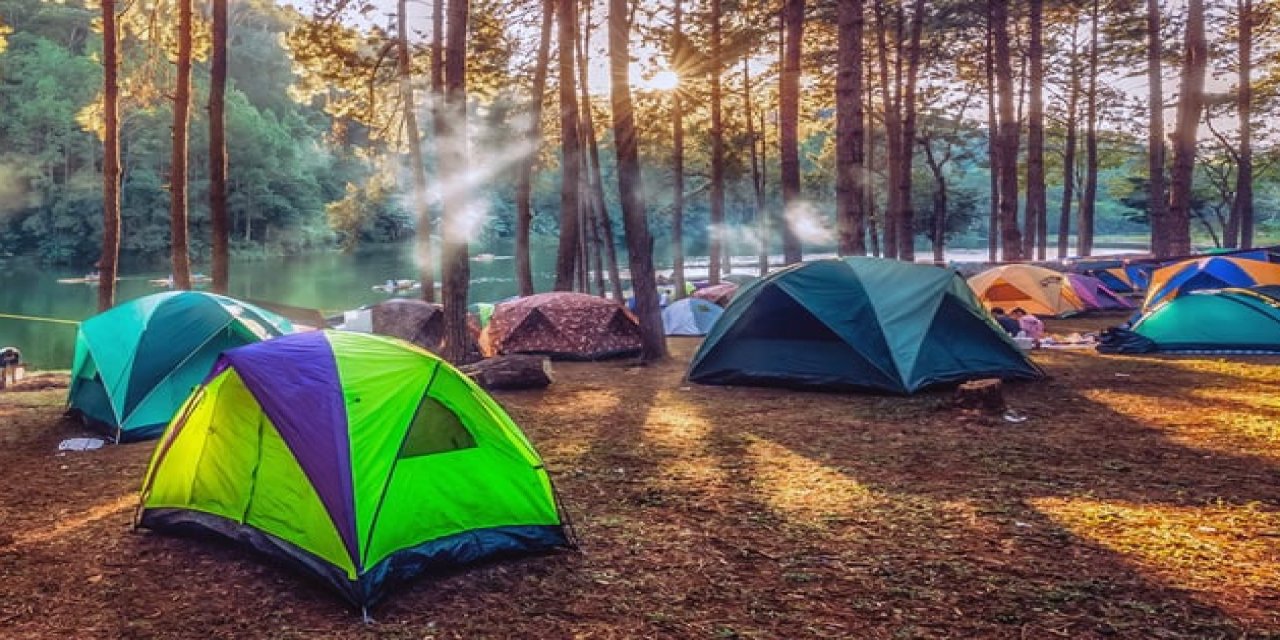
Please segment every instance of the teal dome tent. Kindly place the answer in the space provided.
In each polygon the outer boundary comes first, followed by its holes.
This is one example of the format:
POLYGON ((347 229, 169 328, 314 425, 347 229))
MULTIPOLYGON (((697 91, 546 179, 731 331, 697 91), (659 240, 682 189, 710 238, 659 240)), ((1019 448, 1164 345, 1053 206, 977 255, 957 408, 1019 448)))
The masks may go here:
POLYGON ((80 413, 90 423, 110 431, 117 441, 132 441, 158 437, 193 388, 201 383, 221 351, 293 332, 291 322, 276 314, 232 298, 204 292, 181 291, 159 293, 128 301, 82 322, 77 336, 68 401, 69 408, 80 413))
POLYGON ((908 394, 930 386, 980 378, 1035 379, 1044 375, 991 319, 960 275, 946 269, 871 258, 849 258, 815 261, 789 267, 743 287, 710 332, 690 365, 689 380, 702 383, 864 390, 908 394))

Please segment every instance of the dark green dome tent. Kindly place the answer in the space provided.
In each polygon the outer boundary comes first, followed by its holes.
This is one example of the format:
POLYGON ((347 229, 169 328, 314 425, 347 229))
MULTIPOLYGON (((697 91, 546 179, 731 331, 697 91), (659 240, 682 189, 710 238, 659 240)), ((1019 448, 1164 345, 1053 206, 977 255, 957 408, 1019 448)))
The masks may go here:
POLYGON ((158 437, 194 387, 201 383, 221 351, 293 332, 293 326, 287 319, 267 310, 225 296, 195 291, 175 291, 159 293, 128 301, 83 321, 78 331, 67 405, 94 425, 106 428, 119 443, 158 437))
POLYGON ((1100 348, 1103 352, 1118 353, 1153 352, 1271 354, 1280 353, 1280 286, 1269 285, 1249 288, 1233 288, 1194 291, 1158 305, 1134 323, 1131 331, 1140 338, 1100 348))
POLYGON ((789 267, 743 287, 703 343, 690 365, 689 380, 700 383, 867 390, 895 393, 912 393, 926 387, 980 378, 1037 379, 1043 375, 992 320, 963 279, 951 270, 873 258, 849 258, 815 261, 789 267))

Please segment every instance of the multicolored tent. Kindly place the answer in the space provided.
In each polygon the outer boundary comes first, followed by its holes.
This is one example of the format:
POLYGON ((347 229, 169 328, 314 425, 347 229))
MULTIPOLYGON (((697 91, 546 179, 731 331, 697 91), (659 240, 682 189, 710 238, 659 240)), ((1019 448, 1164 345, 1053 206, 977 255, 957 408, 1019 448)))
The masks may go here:
POLYGON ((694 298, 685 298, 674 303, 663 309, 662 314, 665 335, 698 336, 706 335, 724 313, 723 309, 718 305, 705 300, 694 298))
POLYGON ((871 258, 849 258, 808 262, 783 269, 742 288, 695 354, 687 378, 698 383, 869 390, 896 393, 912 393, 930 386, 987 377, 1034 379, 1043 376, 997 325, 956 273, 935 267, 871 258))
POLYGON ((154 454, 142 489, 139 525, 159 531, 209 533, 230 538, 317 577, 358 607, 370 607, 400 582, 434 569, 445 569, 504 554, 542 551, 568 543, 553 488, 537 452, 499 405, 469 379, 431 353, 400 340, 367 334, 326 331, 303 333, 227 351, 168 428, 154 454))
POLYGON ((1179 262, 1159 269, 1153 274, 1146 298, 1142 307, 1144 311, 1149 311, 1162 302, 1196 290, 1232 287, 1250 287, 1264 285, 1280 285, 1280 265, 1256 260, 1234 257, 1208 257, 1179 262))
POLYGON ((544 354, 554 358, 591 360, 625 355, 638 352, 641 346, 639 325, 635 317, 618 303, 588 294, 564 292, 552 292, 519 298, 512 301, 497 304, 489 323, 480 334, 479 345, 485 356, 518 353, 544 354))
POLYGON ((739 289, 739 285, 726 282, 697 289, 691 295, 692 298, 700 299, 708 301, 723 307, 727 307, 739 289))
POLYGON ((84 321, 79 327, 67 404, 93 424, 107 429, 119 443, 158 437, 191 391, 203 380, 221 351, 293 332, 291 322, 276 314, 229 297, 203 292, 179 291, 159 293, 128 301, 84 321))
POLYGON ((371 333, 403 339, 430 351, 436 352, 440 350, 444 335, 444 317, 442 305, 412 298, 390 298, 371 307, 371 333))
POLYGON ((1019 306, 1033 315, 1062 317, 1086 311, 1086 304, 1072 288, 1065 274, 1045 268, 1031 265, 1018 264, 995 267, 969 278, 968 283, 981 302, 988 308, 1002 307, 1007 311, 1019 306))
POLYGON ((1072 289, 1079 299, 1084 303, 1086 310, 1127 310, 1135 308, 1133 303, 1112 291, 1099 279, 1081 274, 1069 273, 1065 274, 1072 289))
POLYGON ((1199 290, 1161 302, 1134 323, 1129 334, 1117 331, 1114 341, 1104 341, 1099 350, 1114 353, 1135 353, 1150 352, 1280 354, 1280 286, 1262 286, 1250 288, 1234 288, 1199 290))

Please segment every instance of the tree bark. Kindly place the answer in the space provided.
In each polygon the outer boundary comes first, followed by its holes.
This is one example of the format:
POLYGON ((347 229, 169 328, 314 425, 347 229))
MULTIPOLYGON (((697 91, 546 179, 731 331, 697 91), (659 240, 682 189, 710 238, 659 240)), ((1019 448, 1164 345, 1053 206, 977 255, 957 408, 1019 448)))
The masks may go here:
POLYGON ((864 0, 838 0, 838 67, 836 79, 836 141, 837 149, 836 172, 836 195, 839 255, 866 255, 865 234, 865 215, 863 207, 865 185, 862 69, 864 18, 864 0))
POLYGON ((998 96, 999 128, 999 141, 1000 219, 1003 261, 1019 261, 1024 259, 1021 235, 1018 222, 1018 199, 1017 160, 1019 140, 1018 124, 1014 114, 1014 92, 1008 24, 1008 0, 994 0, 990 5, 992 11, 995 69, 998 96))
POLYGON ((984 50, 987 105, 987 141, 990 195, 989 201, 988 238, 988 262, 995 263, 999 258, 1000 201, 999 174, 1001 165, 999 159, 999 126, 997 114, 994 61, 994 25, 993 12, 988 10, 986 17, 986 46, 984 50))
MULTIPOLYGON (((608 239, 610 255, 614 258, 609 262, 612 268, 611 279, 616 282, 618 278, 616 259, 613 255, 612 234, 602 234, 602 219, 608 219, 599 164, 598 144, 590 98, 588 69, 590 65, 588 45, 591 40, 591 3, 585 3, 583 25, 577 42, 580 101, 583 106, 581 126, 584 136, 582 209, 584 216, 583 232, 587 239, 587 255, 596 274, 596 289, 599 295, 607 298, 604 280, 604 241, 608 239)), ((620 284, 615 289, 620 300, 620 284)), ((590 291, 589 287, 583 286, 584 291, 590 291)))
MULTIPOLYGON (((672 246, 674 299, 685 298, 684 239, 683 233, 684 219, 684 110, 682 93, 678 87, 672 94, 672 125, 673 137, 672 160, 673 185, 672 214, 672 246)), ((674 0, 673 13, 673 44, 672 48, 673 60, 682 53, 683 41, 683 13, 682 0, 674 0)), ((748 121, 750 122, 750 110, 748 106, 748 121)), ((754 138, 752 152, 754 157, 754 138)))
POLYGON ((1196 136, 1204 104, 1204 89, 1207 59, 1207 43, 1205 33, 1205 12, 1203 0, 1188 0, 1185 47, 1181 73, 1176 127, 1173 137, 1174 160, 1171 175, 1169 219, 1169 255, 1188 255, 1191 251, 1190 232, 1191 198, 1196 147, 1196 136))
POLYGON ((121 205, 120 188, 121 177, 119 107, 119 40, 115 0, 102 0, 103 30, 104 107, 104 137, 103 188, 104 197, 102 251, 98 266, 99 279, 98 310, 105 311, 114 306, 121 226, 120 209, 121 205))
POLYGON ((573 289, 577 257, 581 153, 579 146, 580 136, 574 70, 574 49, 577 33, 576 0, 558 0, 558 42, 559 94, 562 156, 561 161, 560 231, 558 246, 554 290, 559 291, 568 291, 573 289))
MULTIPOLYGON (((898 233, 900 226, 897 220, 900 209, 898 199, 901 193, 898 187, 902 165, 899 159, 901 132, 899 90, 901 86, 896 77, 890 74, 888 36, 887 11, 883 0, 877 0, 875 4, 877 52, 882 94, 882 109, 885 132, 885 149, 887 181, 887 194, 884 220, 882 249, 886 258, 897 259, 899 246, 898 233)), ((896 41, 894 50, 899 49, 896 41)))
POLYGON ((764 110, 760 109, 759 117, 759 172, 756 196, 758 208, 758 219, 757 223, 759 236, 758 275, 763 278, 768 273, 769 265, 769 243, 770 217, 765 209, 766 201, 768 158, 768 146, 767 123, 764 110))
POLYGON ((781 16, 784 34, 782 67, 779 92, 779 135, 783 218, 781 226, 784 262, 789 265, 803 260, 801 241, 792 227, 791 220, 800 206, 801 185, 798 132, 799 118, 799 81, 801 73, 802 40, 805 16, 805 0, 783 0, 781 16))
MULTIPOLYGON (((432 19, 431 66, 431 104, 432 127, 436 149, 436 179, 442 182, 445 176, 442 143, 451 133, 445 121, 447 117, 445 74, 445 0, 433 0, 432 19)), ((428 210, 426 224, 418 223, 415 236, 421 262, 419 277, 423 299, 430 302, 435 300, 435 280, 432 259, 430 229, 430 210, 428 210)), ((440 219, 442 228, 444 223, 443 203, 440 203, 440 219)), ((445 270, 442 255, 441 270, 445 270)), ((443 241, 443 229, 440 236, 443 241)))
POLYGON ((467 324, 467 303, 470 275, 466 216, 472 194, 465 178, 468 159, 467 146, 466 77, 466 47, 469 0, 449 0, 444 72, 445 76, 444 119, 447 134, 440 142, 443 181, 450 186, 443 201, 442 242, 444 337, 442 356, 451 363, 462 364, 475 354, 473 339, 467 324))
POLYGON ((189 290, 191 286, 188 232, 188 207, 187 180, 189 117, 191 94, 193 15, 191 0, 177 0, 178 8, 177 58, 173 113, 172 142, 170 174, 171 217, 171 256, 173 285, 176 289, 189 290))
POLYGON ((412 67, 408 36, 407 0, 397 0, 398 73, 402 104, 404 129, 407 141, 411 172, 413 210, 416 222, 415 241, 416 257, 418 264, 422 298, 429 302, 434 301, 434 278, 430 248, 430 215, 427 197, 427 179, 417 118, 414 91, 412 84, 412 67))
POLYGON ((652 257, 653 245, 645 209, 638 143, 629 79, 629 32, 627 0, 609 0, 608 35, 609 46, 610 92, 619 190, 632 284, 640 326, 642 342, 640 358, 641 362, 653 362, 666 359, 668 355, 662 321, 652 257))
POLYGON ((1149 86, 1148 99, 1149 118, 1148 123, 1148 164, 1149 194, 1148 204, 1152 250, 1156 256, 1169 255, 1167 226, 1168 204, 1166 197, 1165 170, 1165 144, 1163 92, 1161 20, 1159 0, 1147 0, 1147 74, 1149 86))
POLYGON ((227 197, 227 151, 225 135, 225 95, 227 80, 228 50, 228 29, 227 0, 212 0, 212 34, 211 77, 208 102, 209 120, 210 183, 209 190, 212 242, 212 291, 226 295, 229 285, 229 253, 230 225, 227 197))
MULTIPOLYGON (((921 40, 926 4, 924 0, 916 0, 914 4, 907 45, 907 72, 902 84, 902 98, 899 104, 902 114, 900 138, 898 142, 900 168, 896 187, 899 192, 897 202, 899 209, 897 217, 899 246, 898 255, 900 260, 911 262, 915 260, 914 243, 915 239, 914 214, 912 199, 913 167, 917 118, 916 97, 921 54, 921 40)), ((900 13, 899 21, 903 19, 900 13)))
MULTIPOLYGON (((1236 190, 1231 216, 1239 230, 1239 247, 1248 249, 1253 247, 1254 221, 1252 123, 1253 88, 1251 79, 1253 39, 1253 24, 1255 20, 1253 0, 1237 0, 1238 24, 1238 87, 1236 97, 1240 141, 1237 161, 1236 190)), ((1237 246, 1234 242, 1228 246, 1237 246)))
POLYGON ((711 284, 718 284, 720 280, 721 264, 725 235, 724 222, 724 138, 722 116, 722 84, 723 66, 721 40, 722 5, 721 0, 710 0, 710 85, 711 137, 709 225, 709 246, 708 279, 711 284))
POLYGON ((946 180, 942 165, 937 159, 933 152, 931 142, 927 140, 922 140, 921 145, 925 153, 926 162, 934 178, 935 183, 932 198, 932 231, 933 257, 935 264, 945 264, 945 249, 948 197, 946 180))
POLYGON ((533 295, 535 291, 533 280, 530 242, 533 213, 532 202, 532 174, 542 140, 542 113, 548 72, 551 34, 555 13, 555 0, 543 0, 542 7, 543 12, 528 116, 530 120, 527 135, 528 151, 520 166, 516 191, 516 207, 515 269, 519 296, 533 295))
POLYGON ((1082 201, 1079 206, 1077 228, 1077 255, 1083 257, 1092 255, 1095 216, 1098 182, 1098 76, 1099 54, 1099 0, 1093 0, 1091 7, 1090 31, 1091 39, 1088 62, 1089 66, 1089 88, 1087 92, 1085 146, 1086 158, 1085 179, 1082 201))
POLYGON ((1026 213, 1032 245, 1039 260, 1045 260, 1047 234, 1046 230, 1047 204, 1044 163, 1044 129, 1045 125, 1044 98, 1043 0, 1030 0, 1029 66, 1029 86, 1030 92, 1028 122, 1027 197, 1026 213))
POLYGON ((1071 45, 1070 80, 1065 127, 1063 174, 1063 189, 1059 219, 1057 245, 1057 257, 1061 259, 1066 258, 1069 253, 1071 211, 1074 197, 1078 122, 1077 114, 1081 89, 1080 67, 1077 61, 1077 28, 1073 24, 1071 45))

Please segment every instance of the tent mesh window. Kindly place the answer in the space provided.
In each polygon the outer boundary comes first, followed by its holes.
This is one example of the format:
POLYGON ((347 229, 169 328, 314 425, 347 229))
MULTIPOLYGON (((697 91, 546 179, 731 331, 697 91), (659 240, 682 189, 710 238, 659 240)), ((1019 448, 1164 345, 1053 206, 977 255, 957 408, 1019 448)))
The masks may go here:
POLYGON ((400 458, 407 458, 442 453, 476 447, 476 442, 473 435, 461 422, 455 413, 438 401, 428 395, 424 395, 419 405, 406 435, 401 451, 400 458))

